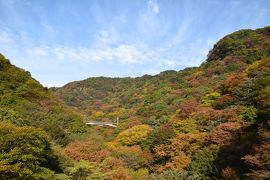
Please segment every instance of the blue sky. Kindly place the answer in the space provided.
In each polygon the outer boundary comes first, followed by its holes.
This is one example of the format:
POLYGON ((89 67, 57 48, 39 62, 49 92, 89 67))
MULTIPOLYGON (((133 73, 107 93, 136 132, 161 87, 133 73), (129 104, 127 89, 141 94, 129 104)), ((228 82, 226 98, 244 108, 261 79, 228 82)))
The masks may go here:
POLYGON ((270 0, 264 0, 133 0, 31 0, 0 0, 0 52, 10 59, 12 63, 31 72, 32 76, 46 86, 61 86, 71 81, 80 80, 90 77, 97 76, 121 77, 126 76, 140 76, 146 74, 156 74, 162 71, 172 69, 179 70, 187 67, 200 65, 206 58, 208 52, 218 40, 225 35, 240 29, 253 29, 270 25, 270 0))

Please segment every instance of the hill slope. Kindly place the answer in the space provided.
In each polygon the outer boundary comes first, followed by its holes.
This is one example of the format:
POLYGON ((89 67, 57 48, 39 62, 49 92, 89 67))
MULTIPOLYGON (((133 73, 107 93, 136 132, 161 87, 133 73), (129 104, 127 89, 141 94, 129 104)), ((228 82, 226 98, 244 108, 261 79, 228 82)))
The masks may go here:
POLYGON ((186 69, 179 71, 166 71, 154 76, 147 75, 136 78, 114 78, 98 77, 70 83, 61 88, 53 88, 51 91, 69 106, 82 113, 89 119, 104 121, 112 120, 120 116, 121 122, 116 131, 105 130, 104 135, 110 142, 109 148, 138 145, 143 149, 151 153, 154 161, 149 162, 148 167, 152 172, 184 172, 193 177, 212 178, 221 177, 234 179, 246 177, 253 178, 266 178, 270 176, 269 160, 270 134, 269 129, 270 105, 270 26, 256 30, 242 30, 231 34, 220 40, 209 54, 208 59, 199 67, 186 69), (139 126, 146 125, 152 129, 146 138, 132 140, 132 132, 139 126))
POLYGON ((56 98, 52 96, 48 89, 43 87, 35 80, 31 77, 30 73, 23 70, 12 65, 4 56, 0 54, 0 81, 1 79, 0 88, 0 121, 8 121, 19 126, 29 125, 39 127, 41 127, 47 131, 56 142, 63 144, 68 143, 69 133, 83 131, 83 124, 81 116, 73 111, 56 98))
POLYGON ((154 76, 147 75, 136 78, 114 78, 98 77, 70 83, 61 88, 53 88, 49 90, 43 87, 31 77, 30 73, 12 65, 4 56, 0 55, 0 179, 153 179, 269 179, 270 175, 270 35, 270 26, 255 30, 242 30, 231 34, 220 40, 209 54, 208 59, 198 67, 190 68, 179 71, 166 71, 154 76), (120 116, 120 125, 116 128, 85 127, 82 119, 89 119, 101 121, 109 121, 114 120, 120 116))

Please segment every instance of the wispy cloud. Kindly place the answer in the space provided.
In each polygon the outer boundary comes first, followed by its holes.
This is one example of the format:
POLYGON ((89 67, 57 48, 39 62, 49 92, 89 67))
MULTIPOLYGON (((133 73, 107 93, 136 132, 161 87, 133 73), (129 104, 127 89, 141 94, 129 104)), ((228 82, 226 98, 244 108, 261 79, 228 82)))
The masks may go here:
POLYGON ((14 39, 12 35, 12 34, 9 33, 5 31, 0 31, 0 44, 9 44, 14 43, 14 39))
POLYGON ((256 28, 269 25, 269 1, 265 0, 256 1, 248 0, 239 0, 217 1, 210 0, 200 1, 194 0, 182 1, 154 0, 132 1, 83 1, 79 3, 48 0, 44 1, 24 0, 0 0, 0 53, 4 53, 15 64, 30 71, 34 76, 43 83, 54 85, 58 80, 57 85, 62 85, 69 81, 77 80, 92 76, 138 76, 147 73, 154 74, 167 69, 179 69, 189 66, 197 66, 203 61, 215 42, 227 34, 242 28, 256 28))
POLYGON ((71 47, 62 46, 56 47, 52 47, 44 46, 31 48, 27 49, 27 52, 29 56, 34 57, 45 56, 52 57, 55 59, 62 60, 83 61, 87 62, 92 61, 111 61, 118 62, 124 64, 135 64, 142 63, 147 57, 147 53, 144 52, 136 47, 131 45, 122 44, 118 46, 113 48, 108 47, 101 49, 94 49, 82 47, 75 47, 77 48, 71 47))
POLYGON ((153 0, 149 0, 148 3, 148 9, 149 7, 151 11, 157 14, 160 12, 160 9, 158 4, 156 4, 158 3, 153 0))
POLYGON ((99 42, 107 44, 108 43, 112 42, 112 38, 110 36, 109 32, 110 31, 103 30, 99 31, 96 35, 96 38, 99 42))

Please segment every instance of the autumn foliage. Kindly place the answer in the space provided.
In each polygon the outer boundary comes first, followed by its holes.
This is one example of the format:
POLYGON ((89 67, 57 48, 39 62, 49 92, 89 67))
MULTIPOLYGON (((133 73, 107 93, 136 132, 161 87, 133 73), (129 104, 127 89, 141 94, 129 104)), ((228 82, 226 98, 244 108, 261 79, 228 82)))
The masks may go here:
POLYGON ((97 77, 70 83, 60 88, 44 88, 25 71, 12 65, 4 56, 0 56, 0 179, 127 179, 226 179, 230 180, 251 179, 270 179, 270 173, 270 62, 270 26, 255 30, 241 30, 226 36, 216 43, 205 61, 199 67, 187 68, 180 71, 169 70, 153 76, 147 75, 140 77, 113 78, 97 77), (116 119, 120 119, 119 123, 116 128, 104 126, 86 126, 84 120, 91 120, 116 123, 116 119))

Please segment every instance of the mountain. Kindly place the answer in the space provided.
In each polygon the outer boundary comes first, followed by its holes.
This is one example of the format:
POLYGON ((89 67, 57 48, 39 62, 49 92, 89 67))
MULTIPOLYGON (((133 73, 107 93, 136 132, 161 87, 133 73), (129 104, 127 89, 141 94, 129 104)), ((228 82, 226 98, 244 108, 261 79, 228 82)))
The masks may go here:
POLYGON ((52 95, 47 88, 45 88, 37 81, 31 77, 30 73, 11 64, 4 56, 0 54, 0 77, 1 81, 0 86, 0 121, 7 121, 19 126, 29 125, 37 127, 41 127, 46 130, 49 134, 57 143, 66 144, 69 142, 69 133, 75 132, 85 131, 83 128, 83 120, 80 114, 73 111, 52 95))
POLYGON ((247 78, 240 75, 247 76, 244 72, 249 68, 259 64, 260 60, 269 57, 270 52, 269 37, 269 27, 260 29, 254 30, 241 30, 225 37, 215 44, 213 50, 209 52, 207 60, 199 67, 189 68, 179 71, 166 71, 154 76, 146 75, 142 77, 134 78, 108 78, 104 77, 90 78, 85 80, 70 83, 60 88, 53 88, 52 91, 55 95, 63 100, 67 105, 83 112, 87 117, 96 119, 121 117, 123 120, 129 118, 129 116, 137 116, 144 119, 148 119, 153 116, 157 119, 163 116, 173 116, 179 105, 184 101, 189 100, 193 100, 199 102, 205 96, 216 91, 227 95, 222 89, 229 77, 239 75, 239 78, 247 78))
POLYGON ((269 138, 270 74, 270 26, 261 29, 251 30, 241 30, 226 36, 216 43, 205 61, 201 66, 177 71, 166 71, 154 76, 147 75, 135 78, 114 78, 98 77, 70 83, 60 88, 52 88, 53 94, 61 99, 69 106, 85 115, 86 119, 105 121, 112 121, 119 117, 121 122, 116 132, 110 134, 104 133, 111 139, 117 139, 119 133, 142 124, 147 125, 153 129, 146 142, 142 142, 141 147, 151 152, 154 157, 154 171, 162 172, 169 170, 187 171, 190 176, 213 177, 231 176, 231 178, 256 177, 268 177, 270 172, 268 164, 270 162, 269 155, 269 138), (169 149, 174 149, 181 136, 193 136, 194 134, 203 136, 203 142, 195 152, 190 153, 184 150, 180 150, 172 155, 169 149), (215 163, 211 162, 211 158, 215 158, 215 163))
POLYGON ((261 29, 251 30, 241 30, 226 36, 216 43, 205 61, 198 67, 188 68, 178 71, 168 70, 154 76, 146 75, 135 78, 116 78, 98 77, 69 83, 63 87, 47 89, 31 77, 30 73, 13 65, 2 54, 0 57, 0 179, 237 179, 269 179, 270 173, 270 26, 261 29), (84 124, 84 120, 105 121, 115 121, 118 117, 120 121, 117 128, 88 126, 84 124))

